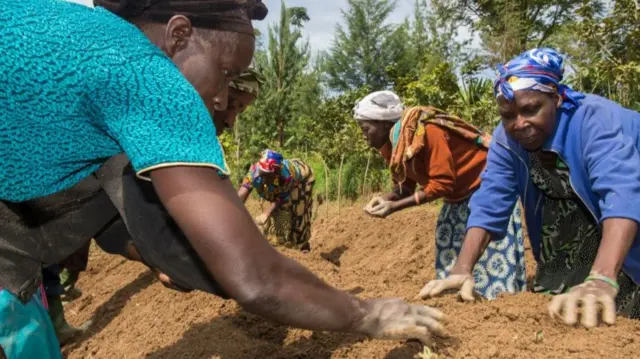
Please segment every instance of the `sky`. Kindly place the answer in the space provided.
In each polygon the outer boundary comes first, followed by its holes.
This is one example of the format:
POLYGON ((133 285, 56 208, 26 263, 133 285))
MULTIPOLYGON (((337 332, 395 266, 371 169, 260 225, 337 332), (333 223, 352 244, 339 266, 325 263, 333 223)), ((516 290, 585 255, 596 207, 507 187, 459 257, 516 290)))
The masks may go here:
MULTIPOLYGON (((301 6, 306 8, 311 21, 305 23, 305 35, 310 43, 312 52, 328 50, 331 46, 336 26, 342 19, 340 10, 347 7, 347 0, 286 0, 285 2, 287 7, 301 6)), ((281 0, 263 0, 269 10, 269 14, 265 20, 254 22, 254 26, 259 29, 261 33, 266 34, 269 25, 278 21, 280 16, 281 0)), ((397 0, 397 5, 395 11, 390 15, 389 22, 394 23, 402 23, 406 17, 412 17, 414 0, 397 0)), ((67 0, 70 1, 88 5, 92 4, 92 0, 67 0)), ((469 32, 464 29, 460 29, 460 37, 469 37, 469 32)))
MULTIPOLYGON (((296 7, 301 6, 306 8, 310 19, 305 25, 305 34, 311 45, 312 51, 324 51, 331 47, 336 26, 342 19, 341 9, 347 9, 347 0, 287 0, 285 2, 288 7, 296 7)), ((269 9, 269 13, 266 19, 260 22, 255 22, 255 26, 264 34, 266 34, 268 25, 272 23, 277 22, 280 16, 281 4, 280 0, 263 0, 269 9)), ((390 15, 389 22, 394 23, 402 23, 406 17, 412 14, 414 0, 398 0, 395 11, 390 15)))

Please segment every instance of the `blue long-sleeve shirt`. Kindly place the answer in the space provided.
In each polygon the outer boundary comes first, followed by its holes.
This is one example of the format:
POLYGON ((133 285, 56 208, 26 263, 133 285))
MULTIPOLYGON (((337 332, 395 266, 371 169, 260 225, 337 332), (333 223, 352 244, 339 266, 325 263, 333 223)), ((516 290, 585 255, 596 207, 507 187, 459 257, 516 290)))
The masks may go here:
POLYGON ((177 66, 134 25, 99 7, 94 9, 68 2, 51 0, 22 0, 17 2, 0 1, 0 83, 0 200, 20 202, 53 194, 73 186, 101 167, 108 158, 125 151, 138 175, 145 179, 154 168, 178 165, 215 167, 222 173, 229 173, 210 113, 197 91, 181 73, 177 66))
MULTIPOLYGON (((555 131, 542 148, 554 152, 569 166, 571 186, 580 199, 584 203, 599 225, 607 218, 625 218, 640 222, 640 114, 625 108, 614 102, 595 95, 585 95, 579 106, 571 110, 559 109, 555 131)), ((539 259, 542 223, 542 213, 545 197, 532 182, 529 171, 529 158, 525 150, 514 140, 507 135, 503 126, 499 125, 494 132, 480 188, 473 196, 470 203, 471 213, 466 227, 480 227, 502 238, 506 232, 512 210, 519 196, 523 199, 531 243, 535 258, 539 259)), ((636 283, 640 283, 640 247, 639 232, 624 262, 623 269, 636 283)))

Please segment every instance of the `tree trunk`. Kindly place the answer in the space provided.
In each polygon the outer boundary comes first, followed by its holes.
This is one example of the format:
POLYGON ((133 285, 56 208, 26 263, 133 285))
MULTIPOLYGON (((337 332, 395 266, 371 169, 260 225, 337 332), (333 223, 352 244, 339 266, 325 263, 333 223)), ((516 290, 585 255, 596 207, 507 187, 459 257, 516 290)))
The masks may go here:
POLYGON ((278 129, 278 136, 279 148, 281 151, 284 145, 284 121, 281 119, 280 118, 277 125, 278 129))

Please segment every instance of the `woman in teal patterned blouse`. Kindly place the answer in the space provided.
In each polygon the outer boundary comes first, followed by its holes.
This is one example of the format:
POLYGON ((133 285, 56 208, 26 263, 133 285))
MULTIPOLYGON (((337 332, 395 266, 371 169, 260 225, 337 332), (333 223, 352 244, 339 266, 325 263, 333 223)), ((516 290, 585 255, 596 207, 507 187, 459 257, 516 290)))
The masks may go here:
MULTIPOLYGON (((73 223, 52 237, 47 218, 47 198, 55 194, 70 192, 71 204, 77 205, 74 189, 97 172, 100 180, 107 160, 124 152, 136 177, 151 182, 144 188, 130 176, 113 177, 103 183, 105 191, 120 180, 130 186, 108 198, 87 196, 87 202, 117 207, 135 241, 138 236, 150 236, 151 230, 136 210, 155 195, 158 205, 151 209, 184 233, 193 253, 219 286, 218 294, 235 299, 245 309, 268 318, 307 329, 358 332, 381 338, 428 338, 428 330, 440 330, 441 312, 395 300, 361 300, 327 285, 294 261, 285 259, 265 241, 227 179, 228 170, 210 113, 226 109, 229 82, 249 67, 256 41, 251 20, 266 17, 266 7, 258 0, 95 0, 96 9, 57 0, 0 1, 0 74, 0 234, 0 346, 8 358, 60 358, 60 352, 38 290, 41 264, 59 263, 96 232, 72 213, 73 223)), ((155 249, 166 254, 167 249, 156 244, 155 249)))

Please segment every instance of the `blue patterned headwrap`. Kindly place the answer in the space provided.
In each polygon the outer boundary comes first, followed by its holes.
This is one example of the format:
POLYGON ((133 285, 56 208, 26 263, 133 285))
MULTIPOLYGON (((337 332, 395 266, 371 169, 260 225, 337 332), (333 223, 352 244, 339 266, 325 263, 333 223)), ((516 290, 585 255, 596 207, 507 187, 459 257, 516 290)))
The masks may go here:
POLYGON ((500 64, 497 68, 499 75, 494 84, 494 92, 495 96, 503 95, 507 100, 512 101, 514 96, 514 91, 523 90, 534 90, 551 93, 557 93, 561 95, 563 101, 561 107, 567 109, 571 109, 578 106, 580 100, 584 98, 584 94, 580 93, 561 83, 564 73, 564 60, 560 54, 555 50, 550 48, 537 48, 526 51, 513 59, 504 65, 500 64))

